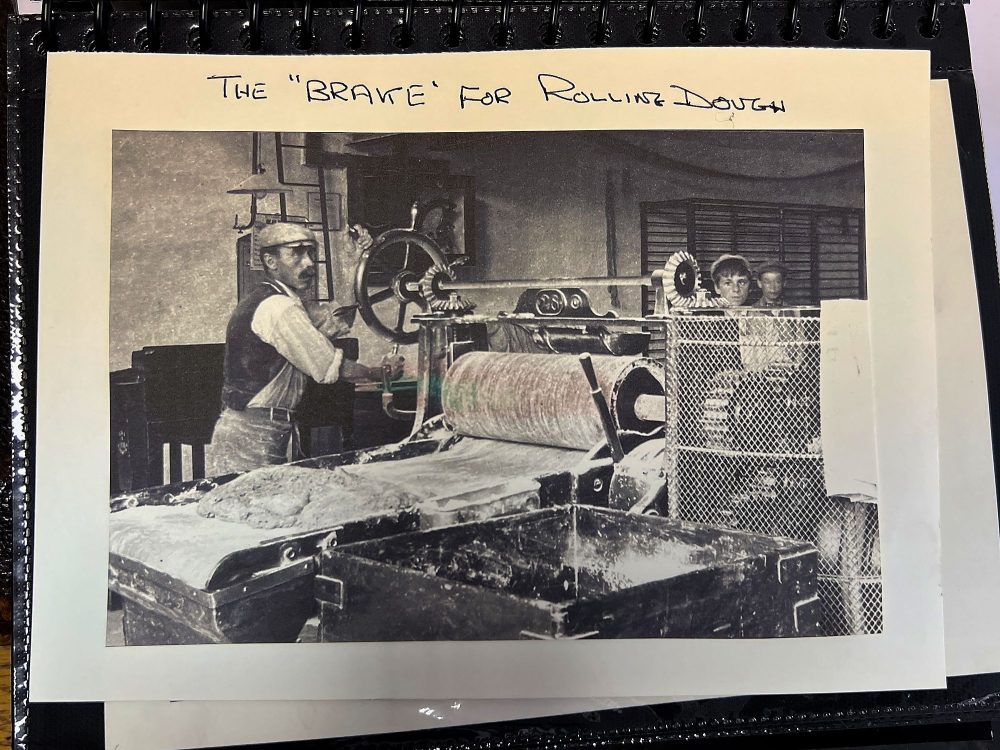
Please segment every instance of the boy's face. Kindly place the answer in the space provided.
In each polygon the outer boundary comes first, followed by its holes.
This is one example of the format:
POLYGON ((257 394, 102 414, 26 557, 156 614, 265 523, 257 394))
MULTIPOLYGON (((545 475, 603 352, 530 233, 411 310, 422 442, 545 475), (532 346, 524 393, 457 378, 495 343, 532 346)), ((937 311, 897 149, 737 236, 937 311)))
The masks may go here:
POLYGON ((750 287, 750 276, 738 273, 726 273, 719 276, 715 282, 716 290, 721 297, 725 300, 727 306, 740 306, 744 305, 748 296, 750 287))
POLYGON ((768 303, 775 303, 781 299, 783 292, 783 274, 779 272, 769 271, 759 275, 759 283, 761 290, 763 300, 768 303))

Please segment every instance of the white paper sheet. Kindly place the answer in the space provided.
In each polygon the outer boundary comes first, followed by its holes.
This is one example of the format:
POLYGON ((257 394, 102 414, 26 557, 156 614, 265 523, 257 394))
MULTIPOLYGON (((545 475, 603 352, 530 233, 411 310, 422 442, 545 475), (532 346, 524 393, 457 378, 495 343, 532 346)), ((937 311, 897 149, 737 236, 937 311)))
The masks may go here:
MULTIPOLYGON (((1000 612, 1000 549, 989 426, 986 416, 986 386, 984 369, 974 364, 983 360, 981 337, 973 334, 979 323, 963 195, 947 81, 933 81, 931 90, 933 233, 941 434, 952 448, 941 452, 941 482, 947 502, 942 506, 942 550, 945 599, 946 655, 949 676, 1000 671, 1000 638, 994 625, 1000 612)), ((147 750, 328 737, 403 730, 575 712, 668 701, 663 697, 610 700, 432 702, 416 701, 326 702, 233 702, 208 704, 197 702, 124 702, 105 705, 106 747, 124 750, 147 750)))
POLYGON ((17 0, 16 5, 17 11, 20 15, 39 14, 41 13, 41 0, 17 0))
MULTIPOLYGON (((941 481, 947 501, 942 506, 942 551, 945 598, 946 657, 949 676, 1000 671, 1000 638, 994 625, 1000 615, 1000 545, 987 411, 985 371, 974 363, 983 361, 981 337, 968 332, 978 331, 978 311, 948 83, 934 80, 931 85, 933 240, 939 373, 940 428, 952 449, 941 452, 941 481)), ((106 744, 124 750, 147 750, 340 736, 373 732, 405 731, 447 724, 520 718, 664 702, 663 697, 628 700, 445 702, 428 707, 423 701, 379 701, 358 711, 356 703, 229 702, 212 704, 185 702, 109 703, 105 708, 106 744), (376 715, 372 725, 354 719, 376 715)))
POLYGON ((931 94, 932 120, 933 240, 937 337, 938 344, 943 583, 945 598, 946 662, 949 676, 1000 671, 1000 534, 982 338, 965 203, 948 84, 944 81, 933 81, 931 94))
POLYGON ((859 300, 831 300, 822 302, 820 370, 823 460, 828 495, 857 494, 877 497, 877 476, 874 390, 867 304, 859 300))

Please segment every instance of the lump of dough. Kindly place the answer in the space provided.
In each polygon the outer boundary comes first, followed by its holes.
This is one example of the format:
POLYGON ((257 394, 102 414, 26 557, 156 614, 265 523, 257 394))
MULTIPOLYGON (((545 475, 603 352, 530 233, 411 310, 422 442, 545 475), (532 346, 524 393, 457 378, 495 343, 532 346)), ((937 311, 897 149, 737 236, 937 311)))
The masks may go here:
POLYGON ((317 474, 322 474, 318 470, 284 466, 268 466, 248 472, 211 490, 203 496, 198 505, 198 513, 205 517, 212 517, 231 522, 244 523, 254 528, 284 528, 297 525, 299 515, 308 502, 317 474))
POLYGON ((200 516, 267 529, 296 527, 305 529, 324 528, 356 519, 388 512, 416 505, 419 499, 396 484, 336 467, 332 469, 316 469, 293 466, 267 466, 246 473, 206 493, 198 503, 198 512, 200 516))

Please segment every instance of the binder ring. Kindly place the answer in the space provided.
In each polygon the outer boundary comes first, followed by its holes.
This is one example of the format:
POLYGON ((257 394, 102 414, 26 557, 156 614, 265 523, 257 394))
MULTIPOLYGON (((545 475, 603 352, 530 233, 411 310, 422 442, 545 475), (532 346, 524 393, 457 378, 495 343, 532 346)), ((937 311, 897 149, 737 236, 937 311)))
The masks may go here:
POLYGON ((96 51, 106 51, 108 47, 108 36, 107 32, 108 16, 108 0, 95 0, 94 11, 94 20, 92 32, 93 48, 96 51))
POLYGON ((394 28, 391 33, 392 40, 396 47, 403 49, 410 47, 414 41, 413 27, 414 19, 414 0, 406 0, 404 4, 404 13, 402 23, 394 28))
POLYGON ((940 10, 944 0, 930 0, 930 8, 927 16, 922 19, 919 25, 919 31, 921 35, 927 38, 934 38, 938 36, 941 30, 940 10))
POLYGON ((145 30, 144 38, 145 42, 144 47, 149 51, 158 51, 160 43, 160 21, 159 0, 148 0, 145 30))
POLYGON ((743 0, 740 17, 737 22, 733 35, 735 40, 740 43, 748 43, 753 37, 755 30, 755 25, 752 19, 753 7, 753 0, 743 0))
POLYGON ((802 28, 800 17, 800 0, 789 0, 788 7, 788 11, 784 19, 781 23, 780 35, 782 39, 788 42, 794 42, 800 37, 802 28))
POLYGON ((704 20, 705 8, 706 0, 696 0, 694 16, 684 25, 684 33, 688 40, 693 43, 699 43, 703 41, 707 35, 707 29, 704 20))
POLYGON ((53 22, 53 7, 54 0, 41 0, 41 21, 42 25, 40 38, 36 42, 36 47, 39 52, 51 51, 55 49, 56 41, 53 22))
POLYGON ((657 22, 657 4, 656 0, 647 0, 645 11, 645 20, 640 24, 636 38, 640 44, 652 44, 656 39, 659 32, 659 28, 657 22))
POLYGON ((597 19, 591 27, 591 31, 590 35, 592 43, 596 45, 604 45, 609 41, 611 34, 611 28, 608 20, 609 16, 611 0, 600 0, 598 11, 597 19))
POLYGON ((549 19, 543 30, 542 39, 542 43, 548 46, 557 46, 561 40, 562 32, 560 25, 561 0, 551 0, 549 10, 549 19))
POLYGON ((876 19, 874 27, 874 34, 877 38, 885 40, 890 38, 895 31, 895 25, 892 18, 893 4, 893 0, 882 0, 882 4, 881 11, 876 19))
POLYGON ((838 0, 835 14, 827 23, 827 33, 829 37, 835 40, 841 40, 845 38, 849 31, 849 25, 846 17, 847 7, 847 0, 838 0))
POLYGON ((188 41, 189 45, 198 51, 205 51, 211 48, 211 18, 209 6, 209 0, 199 0, 199 15, 198 26, 194 28, 189 36, 188 41))
POLYGON ((442 43, 445 47, 454 48, 460 45, 463 39, 463 35, 461 25, 461 21, 463 9, 462 0, 452 0, 450 7, 450 20, 445 26, 442 31, 442 43))
POLYGON ((494 45, 499 48, 505 48, 510 46, 513 40, 513 35, 511 30, 510 17, 512 9, 513 0, 502 0, 500 8, 500 20, 496 27, 493 35, 494 41, 494 45))
POLYGON ((240 38, 245 48, 251 51, 257 51, 261 49, 262 45, 262 41, 260 25, 260 18, 262 6, 262 0, 248 0, 248 4, 249 20, 246 26, 245 31, 240 33, 240 38))
POLYGON ((345 27, 345 38, 346 46, 353 51, 357 51, 362 48, 364 41, 363 21, 365 8, 365 0, 355 0, 355 4, 353 18, 349 26, 345 27))
POLYGON ((313 18, 313 4, 312 0, 304 0, 301 23, 299 27, 293 35, 293 41, 296 48, 300 50, 307 50, 312 46, 313 40, 312 24, 313 18))

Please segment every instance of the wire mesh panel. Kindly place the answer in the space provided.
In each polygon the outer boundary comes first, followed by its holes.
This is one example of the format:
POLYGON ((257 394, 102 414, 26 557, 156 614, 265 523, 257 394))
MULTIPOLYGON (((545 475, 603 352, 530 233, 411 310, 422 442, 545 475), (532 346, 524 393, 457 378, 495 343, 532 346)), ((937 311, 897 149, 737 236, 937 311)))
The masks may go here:
POLYGON ((667 462, 670 514, 680 519, 768 535, 809 541, 818 548, 820 588, 826 634, 868 633, 881 631, 881 590, 877 506, 870 497, 827 496, 821 443, 820 394, 820 318, 815 308, 748 309, 675 311, 667 321, 667 462))

